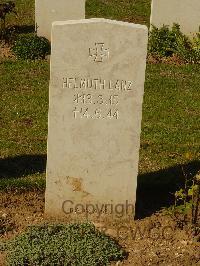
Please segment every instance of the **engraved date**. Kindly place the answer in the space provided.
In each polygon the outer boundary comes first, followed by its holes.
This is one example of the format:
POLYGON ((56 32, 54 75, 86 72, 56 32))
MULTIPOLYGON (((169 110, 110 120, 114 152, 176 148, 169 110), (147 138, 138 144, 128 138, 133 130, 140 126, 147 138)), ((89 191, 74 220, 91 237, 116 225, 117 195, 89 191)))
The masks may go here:
POLYGON ((84 119, 119 119, 119 110, 115 109, 111 109, 111 108, 107 110, 103 110, 99 108, 93 110, 88 107, 86 108, 81 108, 75 107, 73 111, 73 115, 74 119, 80 118, 82 119, 86 118, 84 119))
POLYGON ((111 95, 107 97, 104 96, 100 94, 98 95, 86 94, 82 93, 78 93, 74 95, 73 103, 74 102, 76 104, 90 104, 107 105, 118 105, 119 103, 119 96, 117 95, 111 95))

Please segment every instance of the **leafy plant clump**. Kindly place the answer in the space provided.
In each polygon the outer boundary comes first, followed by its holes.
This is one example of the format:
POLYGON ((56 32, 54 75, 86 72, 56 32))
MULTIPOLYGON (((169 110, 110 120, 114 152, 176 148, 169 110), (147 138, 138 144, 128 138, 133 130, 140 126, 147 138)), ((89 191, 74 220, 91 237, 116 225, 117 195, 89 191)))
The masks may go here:
POLYGON ((172 28, 171 29, 167 26, 165 25, 159 29, 152 25, 152 29, 149 36, 149 41, 148 50, 150 54, 156 57, 167 57, 175 55, 177 56, 185 62, 188 63, 200 63, 200 33, 197 33, 196 36, 191 39, 183 34, 180 30, 180 26, 178 24, 174 24, 172 28))
POLYGON ((17 58, 26 60, 31 59, 31 60, 40 59, 44 59, 46 55, 50 54, 50 43, 46 38, 37 36, 37 35, 27 34, 29 35, 23 35, 19 36, 15 42, 15 43, 12 48, 13 53, 15 54, 17 58))
POLYGON ((110 261, 118 261, 125 258, 126 254, 114 240, 99 231, 90 223, 85 223, 81 224, 78 223, 74 224, 63 225, 65 224, 54 225, 31 226, 26 231, 7 244, 7 262, 9 266, 22 265, 33 265, 37 266, 41 265, 45 266, 46 265, 68 265, 73 266, 86 265, 90 266, 103 265, 108 265, 110 261))
POLYGON ((8 217, 3 215, 1 216, 0 217, 0 236, 7 232, 12 231, 12 230, 15 225, 11 220, 10 217, 8 217))
POLYGON ((199 242, 200 240, 200 225, 199 221, 200 209, 200 171, 198 172, 196 176, 191 179, 187 177, 183 170, 185 181, 184 187, 179 190, 175 192, 174 197, 175 199, 174 206, 169 210, 171 215, 175 218, 180 227, 184 227, 187 223, 192 230, 193 236, 197 238, 199 242))

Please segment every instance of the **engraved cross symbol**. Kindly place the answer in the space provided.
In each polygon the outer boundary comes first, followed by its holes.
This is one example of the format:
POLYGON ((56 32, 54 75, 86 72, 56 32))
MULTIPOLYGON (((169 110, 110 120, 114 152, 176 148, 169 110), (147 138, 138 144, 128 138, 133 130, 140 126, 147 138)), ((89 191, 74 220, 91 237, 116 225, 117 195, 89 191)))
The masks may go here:
POLYGON ((104 49, 104 43, 95 43, 95 48, 89 48, 89 55, 90 57, 94 57, 94 62, 103 62, 103 61, 106 57, 108 60, 109 56, 109 47, 108 49, 104 49))

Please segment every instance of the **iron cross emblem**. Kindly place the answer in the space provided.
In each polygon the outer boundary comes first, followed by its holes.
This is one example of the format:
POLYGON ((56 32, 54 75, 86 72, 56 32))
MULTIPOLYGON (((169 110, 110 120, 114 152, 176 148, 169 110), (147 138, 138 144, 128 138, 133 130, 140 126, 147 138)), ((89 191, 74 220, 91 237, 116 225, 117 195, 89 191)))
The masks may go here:
POLYGON ((108 59, 109 57, 109 48, 105 49, 104 46, 106 44, 102 43, 95 43, 95 48, 89 48, 89 56, 93 58, 94 62, 102 62, 105 60, 103 59, 108 59))

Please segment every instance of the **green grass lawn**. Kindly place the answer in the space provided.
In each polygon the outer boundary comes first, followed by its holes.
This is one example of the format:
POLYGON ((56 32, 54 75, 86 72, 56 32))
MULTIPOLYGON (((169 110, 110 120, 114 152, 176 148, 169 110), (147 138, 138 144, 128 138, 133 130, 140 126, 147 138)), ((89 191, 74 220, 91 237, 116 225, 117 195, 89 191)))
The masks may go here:
MULTIPOLYGON (((100 17, 113 19, 138 23, 149 25, 150 10, 151 0, 86 0, 86 18, 96 17, 100 17)), ((18 18, 14 15, 9 15, 8 25, 12 26, 14 25, 23 26, 27 26, 34 25, 34 0, 15 0, 17 13, 18 13, 18 18)))
MULTIPOLYGON (((49 66, 48 61, 41 61, 31 62, 7 60, 0 62, 0 93, 1 97, 0 108, 0 188, 13 186, 38 187, 45 187, 45 164, 47 133, 49 66)), ((140 160, 139 170, 141 175, 162 170, 179 165, 200 160, 200 95, 199 90, 200 70, 199 65, 190 65, 178 66, 162 64, 152 65, 148 64, 146 73, 145 94, 143 108, 140 160)), ((147 24, 148 26, 150 11, 150 0, 89 0, 86 5, 87 17, 102 17, 147 24)), ((34 1, 16 0, 19 17, 18 23, 16 18, 10 15, 8 25, 30 26, 34 24, 34 1)), ((168 175, 164 177, 161 182, 167 182, 168 175)), ((147 181, 151 183, 152 179, 147 181)))

